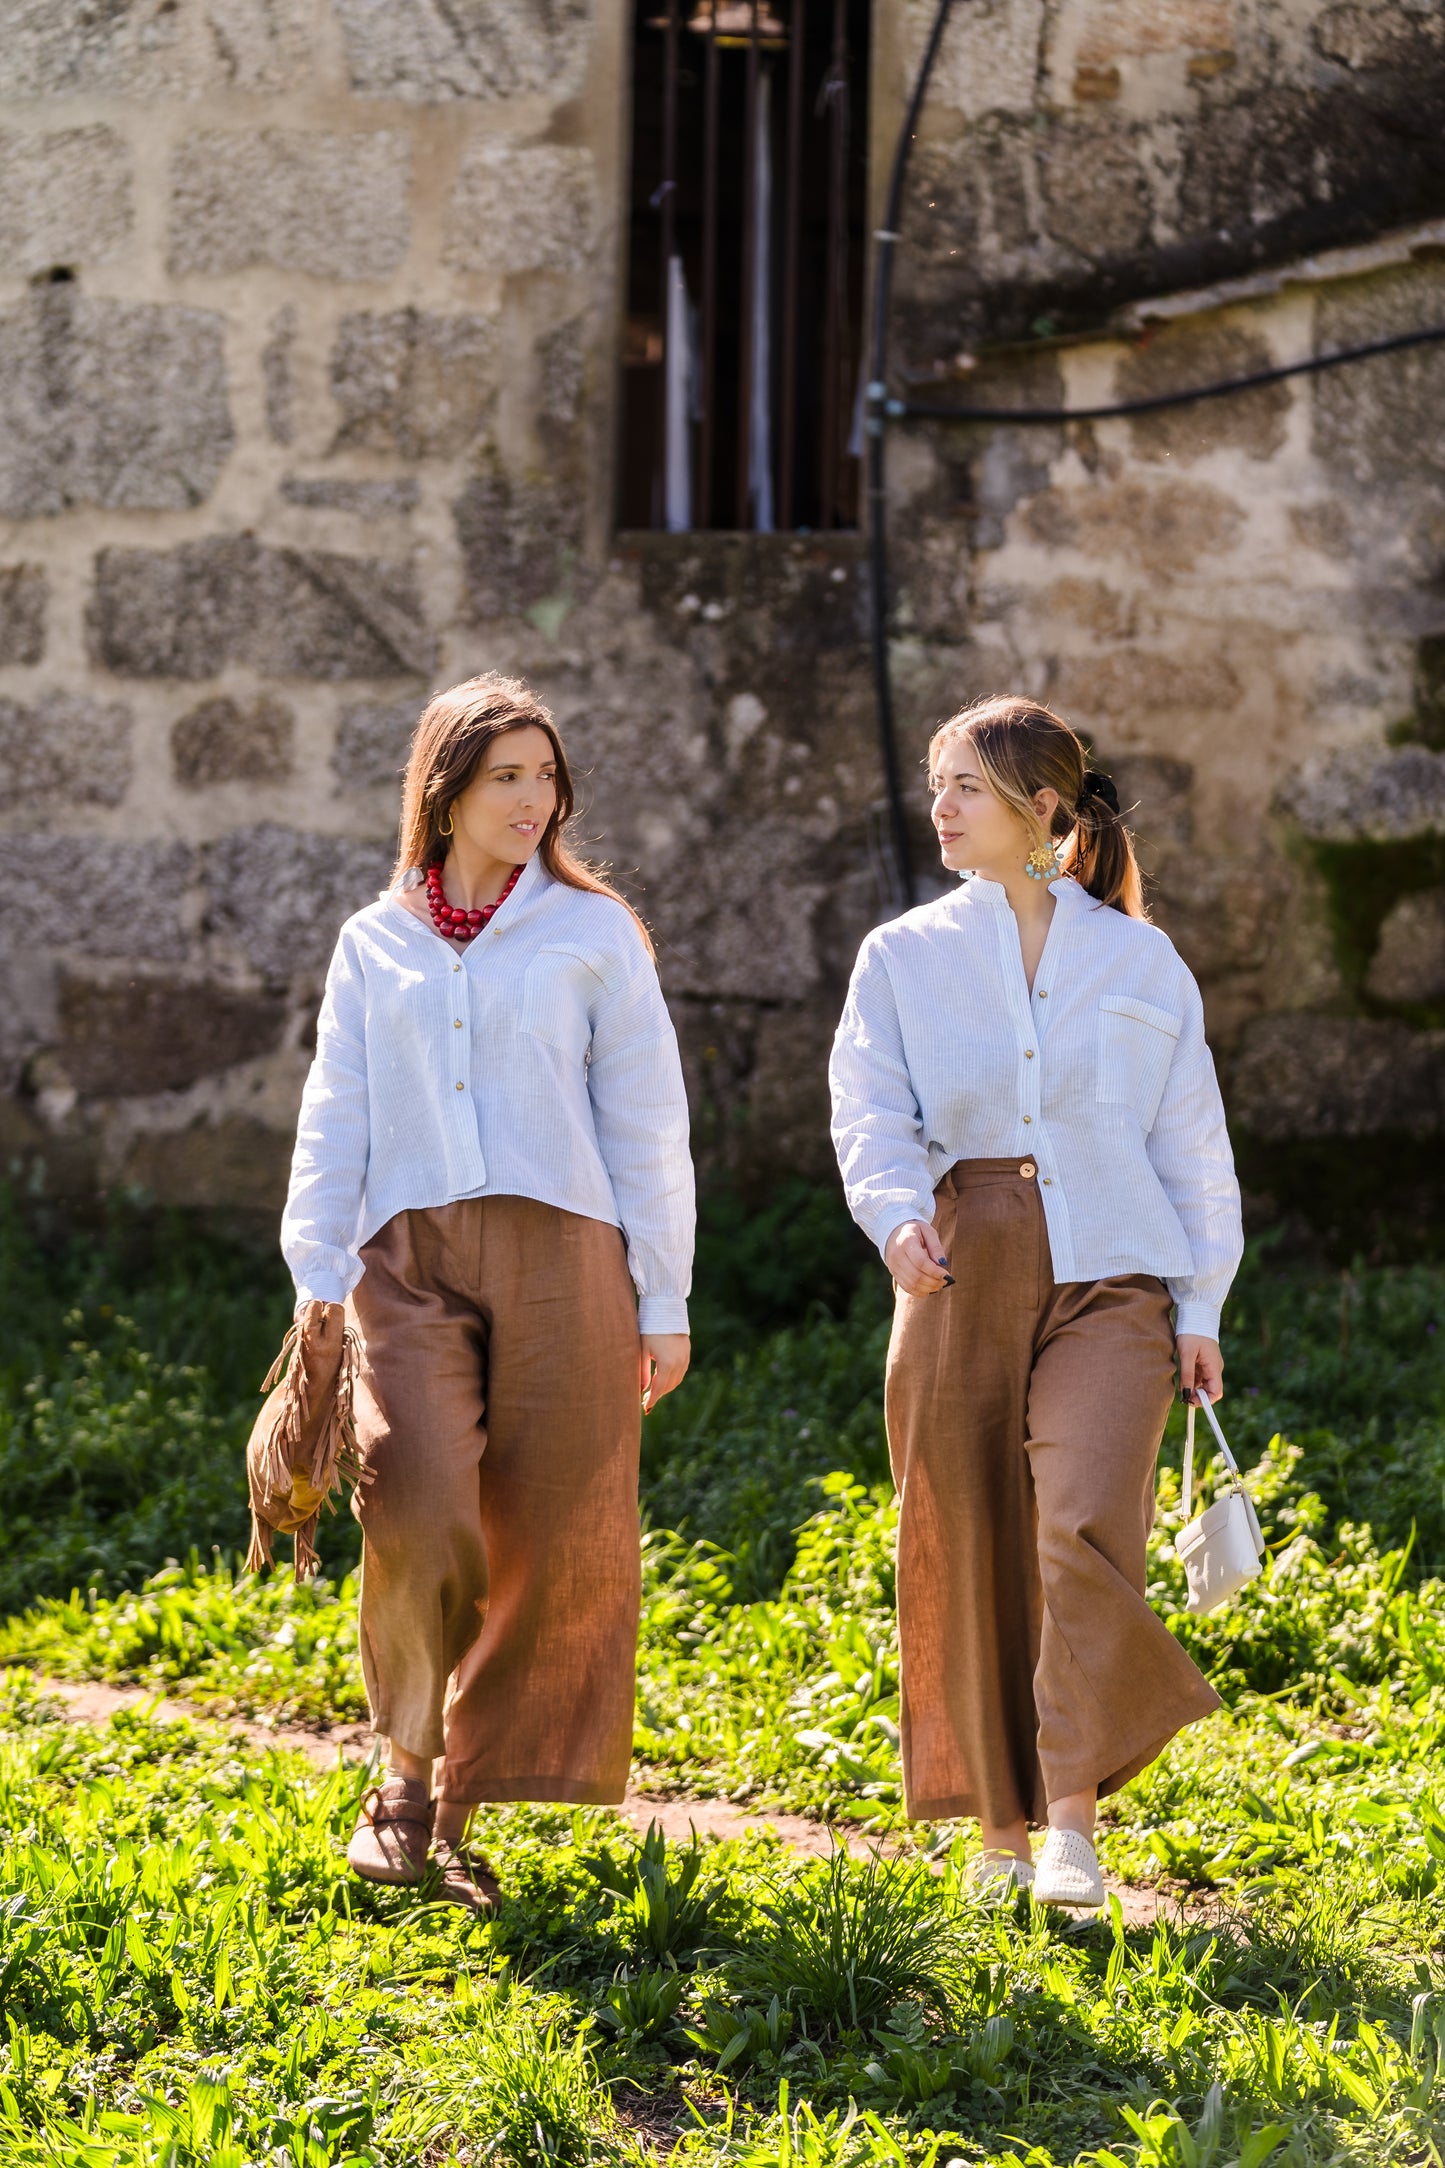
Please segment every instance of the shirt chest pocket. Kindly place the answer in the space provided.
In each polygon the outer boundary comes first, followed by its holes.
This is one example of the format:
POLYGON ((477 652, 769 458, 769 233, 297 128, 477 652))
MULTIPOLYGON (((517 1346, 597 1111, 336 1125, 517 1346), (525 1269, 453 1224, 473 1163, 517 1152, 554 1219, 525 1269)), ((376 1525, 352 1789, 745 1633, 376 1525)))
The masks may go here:
POLYGON ((579 1065, 590 1060, 593 1009, 603 990, 602 976, 583 950, 559 945, 542 948, 527 966, 523 985, 520 1020, 523 1030, 579 1065))
POLYGON ((1100 1001, 1096 1093, 1099 1102, 1129 1107, 1146 1133, 1151 1129, 1165 1086, 1183 1021, 1182 1017, 1129 995, 1104 996, 1100 1001))

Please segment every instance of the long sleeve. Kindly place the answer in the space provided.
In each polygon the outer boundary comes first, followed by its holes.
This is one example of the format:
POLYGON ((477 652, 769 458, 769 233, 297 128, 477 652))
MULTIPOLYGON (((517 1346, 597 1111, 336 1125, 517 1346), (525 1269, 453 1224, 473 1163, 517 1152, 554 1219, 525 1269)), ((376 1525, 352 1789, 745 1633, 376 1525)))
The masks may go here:
POLYGON ((1177 1042, 1165 1088, 1146 1146, 1148 1157, 1188 1239, 1195 1269, 1188 1275, 1165 1279, 1177 1311, 1176 1331, 1218 1339, 1222 1306, 1243 1253, 1241 1202, 1213 1060, 1205 1040, 1201 998, 1190 979, 1184 1027, 1177 1042))
POLYGON ((935 1202, 919 1107, 907 1063, 893 987, 877 947, 869 940, 860 953, 832 1050, 829 1073, 833 1107, 832 1133, 850 1213, 883 1253, 894 1230, 911 1219, 932 1223, 935 1202))
POLYGON ((369 1158, 370 1130, 366 1051, 364 1035, 365 991, 356 957, 344 932, 332 958, 318 1022, 317 1050, 304 1088, 280 1244, 301 1298, 341 1302, 361 1277, 357 1238, 369 1158))
POLYGON ((629 1269, 639 1295, 639 1331, 686 1334, 695 1227, 695 1204, 686 1095, 674 1030, 651 961, 638 944, 637 953, 605 992, 594 1021, 588 1079, 597 1144, 612 1187, 627 1247, 629 1269))

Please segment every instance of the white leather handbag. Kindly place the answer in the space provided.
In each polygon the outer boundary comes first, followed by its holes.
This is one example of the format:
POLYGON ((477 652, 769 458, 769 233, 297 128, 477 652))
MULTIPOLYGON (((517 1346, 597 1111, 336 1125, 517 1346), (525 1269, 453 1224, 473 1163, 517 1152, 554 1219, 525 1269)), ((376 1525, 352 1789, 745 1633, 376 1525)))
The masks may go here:
MULTIPOLYGON (((1234 1483, 1197 1517, 1187 1520, 1176 1540, 1176 1553, 1185 1569, 1189 1591, 1186 1609, 1193 1614, 1204 1614, 1218 1607, 1259 1574, 1265 1549, 1255 1509, 1210 1402, 1202 1399, 1201 1404, 1234 1483)), ((1192 1495, 1196 1402, 1188 1403, 1182 1497, 1183 1513, 1189 1515, 1192 1495)))

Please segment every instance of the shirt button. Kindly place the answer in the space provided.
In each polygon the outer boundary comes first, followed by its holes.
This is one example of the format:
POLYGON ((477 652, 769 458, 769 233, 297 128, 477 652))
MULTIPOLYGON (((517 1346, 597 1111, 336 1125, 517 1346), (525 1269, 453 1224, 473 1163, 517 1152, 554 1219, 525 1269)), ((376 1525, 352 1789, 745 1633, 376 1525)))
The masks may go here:
POLYGON ((1048 998, 1046 989, 1038 989, 1038 998, 1043 999, 1048 998))
POLYGON ((462 1019, 454 1019, 454 1028, 462 1028, 462 1019))
POLYGON ((1042 1178, 1044 1186, 1052 1186, 1052 1178, 1046 1177, 1042 1178))
POLYGON ((1032 1117, 1026 1114, 1022 1117, 1024 1124, 1030 1124, 1032 1117))
POLYGON ((452 967, 454 972, 458 971, 462 968, 458 962, 454 962, 452 967))
POLYGON ((464 1082, 458 1081, 455 1086, 455 1089, 460 1092, 465 1089, 464 1082))
POLYGON ((1030 1059, 1034 1058, 1035 1050, 1031 1049, 1027 1049, 1025 1052, 1025 1058, 1030 1059))

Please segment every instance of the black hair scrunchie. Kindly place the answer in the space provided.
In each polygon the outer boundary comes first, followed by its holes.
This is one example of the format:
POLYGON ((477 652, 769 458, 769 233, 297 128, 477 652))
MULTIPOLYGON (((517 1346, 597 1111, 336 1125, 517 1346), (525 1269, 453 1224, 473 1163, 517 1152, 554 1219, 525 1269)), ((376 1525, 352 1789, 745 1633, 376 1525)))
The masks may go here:
POLYGON ((1080 803, 1081 810, 1085 800, 1098 799, 1117 817, 1120 811, 1118 792, 1112 778, 1102 771, 1086 768, 1084 775, 1080 803))

